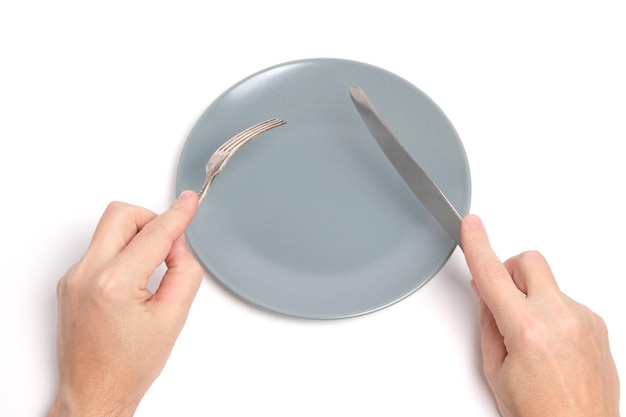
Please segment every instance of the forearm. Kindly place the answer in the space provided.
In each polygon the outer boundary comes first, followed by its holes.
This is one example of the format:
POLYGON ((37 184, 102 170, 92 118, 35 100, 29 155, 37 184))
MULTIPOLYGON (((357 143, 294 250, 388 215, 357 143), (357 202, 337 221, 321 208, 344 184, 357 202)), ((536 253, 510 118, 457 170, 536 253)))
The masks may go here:
POLYGON ((104 396, 96 396, 92 398, 73 398, 73 396, 64 394, 62 389, 60 389, 46 417, 132 417, 136 411, 137 405, 131 405, 122 401, 104 396))

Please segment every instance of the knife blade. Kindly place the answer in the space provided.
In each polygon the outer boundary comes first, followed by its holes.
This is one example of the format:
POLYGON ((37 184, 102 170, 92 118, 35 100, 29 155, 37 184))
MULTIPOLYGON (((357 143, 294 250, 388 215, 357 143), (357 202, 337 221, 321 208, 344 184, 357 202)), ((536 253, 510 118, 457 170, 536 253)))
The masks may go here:
POLYGON ((454 240, 458 246, 462 249, 460 230, 461 224, 461 217, 441 190, 432 180, 420 165, 415 161, 404 147, 398 140, 379 114, 362 89, 353 85, 350 89, 350 96, 361 118, 382 150, 396 170, 414 194, 428 211, 454 240))

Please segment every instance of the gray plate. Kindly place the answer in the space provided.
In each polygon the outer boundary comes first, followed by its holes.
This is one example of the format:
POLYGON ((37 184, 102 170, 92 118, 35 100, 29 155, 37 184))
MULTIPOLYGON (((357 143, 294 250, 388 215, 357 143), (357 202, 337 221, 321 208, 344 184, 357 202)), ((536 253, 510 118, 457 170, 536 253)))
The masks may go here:
POLYGON ((216 148, 230 137, 249 126, 273 117, 285 119, 288 123, 263 134, 239 150, 216 180, 187 232, 189 244, 208 272, 235 294, 259 307, 290 316, 314 319, 346 318, 376 311, 406 297, 432 278, 445 263, 455 248, 454 242, 421 205, 391 166, 361 120, 350 99, 349 89, 353 84, 362 87, 398 138, 448 197, 462 215, 468 212, 470 200, 470 177, 467 159, 461 142, 451 123, 433 101, 409 82, 385 70, 358 62, 335 59, 309 59, 282 64, 261 71, 241 81, 222 94, 202 115, 188 137, 179 162, 177 192, 187 189, 199 190, 203 182, 205 164, 216 148))

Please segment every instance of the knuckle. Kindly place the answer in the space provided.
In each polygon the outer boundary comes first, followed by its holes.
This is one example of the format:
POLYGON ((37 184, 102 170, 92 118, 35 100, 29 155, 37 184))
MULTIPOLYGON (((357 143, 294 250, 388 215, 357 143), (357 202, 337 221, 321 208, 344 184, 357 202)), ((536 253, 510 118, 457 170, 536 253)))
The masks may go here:
POLYGON ((561 330, 565 337, 585 337, 591 332, 595 332, 599 329, 606 328, 605 324, 601 318, 587 307, 574 301, 567 297, 564 297, 561 302, 556 304, 556 310, 554 314, 558 321, 561 330))
POLYGON ((594 323, 594 328, 596 329, 597 333, 601 339, 606 340, 610 339, 609 338, 609 333, 608 328, 605 321, 599 316, 595 316, 596 319, 594 323))
POLYGON ((80 291, 82 286, 81 281, 79 277, 80 263, 78 263, 71 266, 66 272, 57 282, 56 290, 58 299, 59 298, 63 297, 67 294, 71 295, 75 294, 80 291))
POLYGON ((558 322, 560 326, 562 332, 565 337, 574 338, 578 337, 582 333, 584 332, 584 323, 578 315, 574 314, 570 311, 564 311, 559 314, 558 318, 558 322))
POLYGON ((118 201, 111 201, 107 206, 105 213, 110 213, 108 214, 114 213, 114 214, 127 211, 129 209, 130 205, 126 203, 118 201))
POLYGON ((549 338, 549 331, 547 323, 541 320, 536 320, 532 319, 530 320, 523 320, 518 328, 517 335, 518 342, 527 352, 539 352, 546 351, 549 338))
POLYGON ((121 294, 124 287, 124 280, 119 279, 119 274, 115 267, 113 266, 102 271, 95 283, 94 290, 94 295, 96 299, 103 300, 109 300, 114 299, 121 294))
POLYGON ((545 257, 538 251, 536 250, 530 250, 522 252, 518 256, 518 258, 521 262, 526 263, 545 263, 546 261, 545 257))
POLYGON ((123 202, 119 201, 112 201, 108 203, 108 204, 102 216, 103 219, 116 220, 127 219, 131 219, 135 217, 137 212, 142 208, 123 202))

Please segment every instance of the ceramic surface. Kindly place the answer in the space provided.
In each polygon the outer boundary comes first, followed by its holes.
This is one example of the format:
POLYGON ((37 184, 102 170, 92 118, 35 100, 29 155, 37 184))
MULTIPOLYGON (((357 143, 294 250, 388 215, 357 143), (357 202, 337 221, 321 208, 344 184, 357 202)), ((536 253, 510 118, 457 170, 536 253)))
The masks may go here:
POLYGON ((400 300, 417 290, 440 270, 456 247, 453 241, 422 206, 387 160, 360 118, 350 99, 349 88, 356 84, 364 90, 397 137, 463 216, 468 212, 470 201, 470 172, 462 143, 451 123, 437 105, 419 89, 401 77, 373 65, 338 59, 310 59, 281 64, 253 74, 224 92, 202 115, 188 137, 179 162, 177 192, 187 189, 200 190, 206 162, 215 149, 230 137, 249 126, 269 118, 282 118, 288 123, 263 134, 239 150, 217 178, 187 232, 189 243, 206 270, 237 296, 259 307, 290 316, 313 319, 345 318, 373 312, 400 300))

